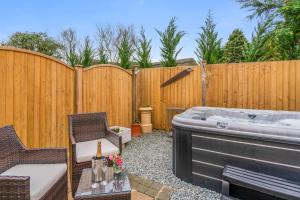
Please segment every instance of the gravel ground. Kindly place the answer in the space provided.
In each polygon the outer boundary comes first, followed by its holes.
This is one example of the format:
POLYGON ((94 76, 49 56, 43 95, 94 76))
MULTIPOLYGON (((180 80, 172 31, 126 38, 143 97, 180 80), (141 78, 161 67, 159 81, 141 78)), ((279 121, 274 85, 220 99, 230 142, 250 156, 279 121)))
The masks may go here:
POLYGON ((161 131, 154 131, 154 133, 143 136, 139 138, 133 138, 129 145, 125 148, 122 154, 124 162, 124 167, 131 173, 141 176, 171 187, 175 190, 172 196, 172 200, 219 200, 221 195, 213 191, 190 184, 182 181, 173 175, 172 170, 172 139, 165 133, 161 131))

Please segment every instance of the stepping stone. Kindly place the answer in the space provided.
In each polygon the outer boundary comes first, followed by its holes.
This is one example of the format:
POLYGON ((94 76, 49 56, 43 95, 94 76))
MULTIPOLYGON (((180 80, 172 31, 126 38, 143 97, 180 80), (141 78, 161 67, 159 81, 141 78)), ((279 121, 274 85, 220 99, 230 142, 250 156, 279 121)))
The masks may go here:
POLYGON ((151 188, 155 190, 160 191, 163 186, 164 185, 154 182, 150 185, 151 188))
POLYGON ((154 190, 156 189, 148 188, 150 189, 146 190, 145 194, 150 195, 148 196, 154 197, 158 194, 159 190, 154 190))
POLYGON ((139 177, 133 174, 128 174, 131 186, 132 187, 134 192, 132 193, 134 197, 132 200, 149 200, 149 198, 153 200, 153 199, 162 200, 169 200, 173 192, 173 191, 170 187, 164 186, 149 179, 139 177), (141 195, 144 195, 143 198, 140 198, 141 195))
POLYGON ((170 199, 173 192, 173 190, 169 187, 164 186, 155 198, 155 200, 168 200, 170 199))

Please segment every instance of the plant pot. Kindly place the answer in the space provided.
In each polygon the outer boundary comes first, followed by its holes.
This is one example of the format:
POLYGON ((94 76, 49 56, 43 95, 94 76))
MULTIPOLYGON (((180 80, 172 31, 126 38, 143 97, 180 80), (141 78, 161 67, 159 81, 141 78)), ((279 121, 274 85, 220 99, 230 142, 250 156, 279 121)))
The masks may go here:
POLYGON ((132 124, 131 127, 131 133, 133 137, 137 137, 141 136, 141 125, 138 123, 134 123, 136 124, 132 124))

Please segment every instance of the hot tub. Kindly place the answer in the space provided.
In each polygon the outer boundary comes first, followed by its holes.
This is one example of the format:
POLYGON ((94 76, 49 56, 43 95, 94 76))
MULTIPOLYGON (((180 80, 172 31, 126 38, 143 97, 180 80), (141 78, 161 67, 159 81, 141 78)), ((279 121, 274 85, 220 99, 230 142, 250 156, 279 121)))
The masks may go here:
POLYGON ((274 111, 239 109, 216 108, 208 107, 194 107, 174 117, 172 121, 173 129, 173 171, 175 175, 185 181, 220 192, 221 188, 221 182, 223 169, 225 165, 230 165, 295 181, 300 182, 300 112, 274 111))

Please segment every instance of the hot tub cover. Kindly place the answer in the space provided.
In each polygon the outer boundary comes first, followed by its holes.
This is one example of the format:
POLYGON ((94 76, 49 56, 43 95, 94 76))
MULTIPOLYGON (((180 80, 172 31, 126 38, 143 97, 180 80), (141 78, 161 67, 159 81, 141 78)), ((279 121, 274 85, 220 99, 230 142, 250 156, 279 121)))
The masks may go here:
POLYGON ((284 142, 300 144, 300 112, 280 111, 262 110, 240 109, 209 107, 193 107, 178 115, 173 118, 172 123, 175 126, 189 128, 189 129, 204 130, 218 134, 235 135, 241 137, 248 137, 269 140, 274 140, 284 142))

